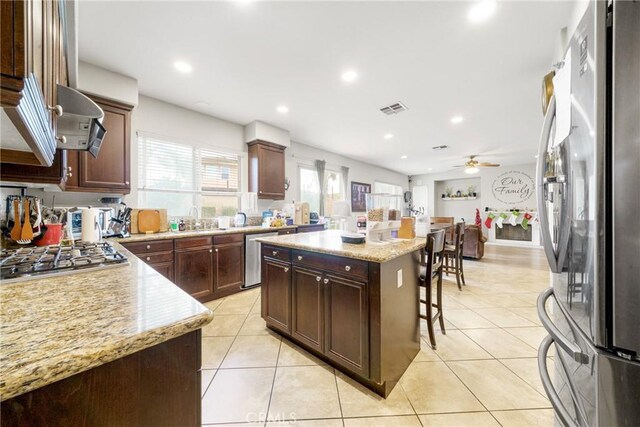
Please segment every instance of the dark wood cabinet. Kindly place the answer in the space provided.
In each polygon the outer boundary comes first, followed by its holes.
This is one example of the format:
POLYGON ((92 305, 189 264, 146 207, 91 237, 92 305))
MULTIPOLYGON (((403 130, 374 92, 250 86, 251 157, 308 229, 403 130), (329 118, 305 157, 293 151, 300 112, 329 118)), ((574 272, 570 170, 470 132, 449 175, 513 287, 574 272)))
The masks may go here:
POLYGON ((175 262, 175 283, 187 293, 201 301, 206 301, 212 299, 213 295, 213 249, 210 247, 202 247, 200 248, 195 248, 176 250, 174 258, 175 262))
POLYGON ((239 234, 240 241, 222 244, 214 246, 213 263, 213 297, 216 298, 225 296, 239 291, 244 282, 244 236, 239 234))
POLYGON ((2 402, 1 426, 8 426, 197 426, 201 426, 201 331, 197 330, 70 377, 2 402))
POLYGON ((264 258, 261 271, 262 283, 270 283, 268 288, 263 288, 268 297, 261 299, 263 317, 268 325, 287 333, 291 334, 291 264, 268 258, 264 258))
POLYGON ((151 267, 166 278, 173 282, 174 282, 175 278, 174 273, 174 261, 164 263, 159 263, 149 264, 150 268, 151 267))
POLYGON ((323 279, 325 286, 325 317, 324 321, 325 333, 325 355, 335 362, 365 377, 369 374, 369 344, 368 303, 366 283, 342 278, 328 273, 323 279))
MULTIPOLYGON (((69 177, 70 173, 67 164, 67 150, 57 150, 52 165, 48 167, 20 164, 12 162, 8 163, 2 163, 0 170, 0 180, 20 184, 38 183, 44 186, 63 187, 69 177)), ((3 157, 3 162, 12 158, 3 157)))
POLYGON ((285 196, 285 166, 284 147, 264 141, 257 140, 249 143, 249 191, 257 193, 259 199, 280 200, 284 200, 285 196))
POLYGON ((315 350, 322 352, 324 349, 324 319, 325 315, 324 310, 324 291, 323 276, 322 272, 298 267, 294 265, 292 276, 292 336, 315 350))
MULTIPOLYGON (((26 0, 24 1, 2 1, 0 7, 0 22, 2 41, 0 75, 0 105, 15 127, 21 138, 31 151, 17 151, 4 147, 0 149, 3 163, 9 162, 42 166, 51 166, 55 155, 56 139, 56 108, 48 108, 57 105, 57 84, 67 85, 67 66, 64 48, 66 34, 65 21, 62 17, 65 5, 62 0, 26 0)), ((66 22, 66 26, 72 26, 73 22, 66 22)))
POLYGON ((305 225, 299 225, 297 228, 297 232, 300 233, 311 232, 320 231, 324 231, 326 228, 326 224, 309 224, 305 225))
POLYGON ((92 95, 87 95, 103 109, 104 113, 103 125, 107 131, 96 159, 87 152, 79 152, 69 151, 69 166, 73 175, 67 180, 66 190, 71 191, 94 192, 107 192, 125 194, 130 193, 130 172, 131 156, 130 152, 131 114, 132 106, 92 95))

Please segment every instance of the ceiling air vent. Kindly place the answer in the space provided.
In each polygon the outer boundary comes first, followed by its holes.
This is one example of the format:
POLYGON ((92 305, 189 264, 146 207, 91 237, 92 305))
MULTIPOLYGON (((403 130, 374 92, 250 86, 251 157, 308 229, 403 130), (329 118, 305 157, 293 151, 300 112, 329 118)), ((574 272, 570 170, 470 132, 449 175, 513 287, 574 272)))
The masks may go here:
POLYGON ((396 102, 396 103, 380 108, 380 111, 387 115, 390 115, 397 114, 408 109, 405 105, 400 102, 396 102))
POLYGON ((446 145, 441 145, 437 146, 433 146, 432 149, 435 150, 441 150, 446 149, 449 147, 446 145))

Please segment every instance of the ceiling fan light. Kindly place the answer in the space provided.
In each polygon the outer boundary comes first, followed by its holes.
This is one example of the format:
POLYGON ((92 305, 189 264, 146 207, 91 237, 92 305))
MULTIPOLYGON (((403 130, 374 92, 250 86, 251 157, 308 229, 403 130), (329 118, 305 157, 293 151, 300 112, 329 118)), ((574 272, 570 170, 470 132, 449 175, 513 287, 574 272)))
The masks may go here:
POLYGON ((465 168, 465 173, 470 174, 474 174, 479 172, 479 169, 477 168, 478 167, 473 166, 465 168))

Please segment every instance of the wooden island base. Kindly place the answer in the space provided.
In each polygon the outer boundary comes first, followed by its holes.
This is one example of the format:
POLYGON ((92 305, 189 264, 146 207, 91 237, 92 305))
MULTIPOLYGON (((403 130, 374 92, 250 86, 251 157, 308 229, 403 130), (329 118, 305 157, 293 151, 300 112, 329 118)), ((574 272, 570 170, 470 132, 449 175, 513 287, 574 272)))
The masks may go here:
POLYGON ((418 249, 381 263, 279 246, 270 239, 262 244, 262 315, 269 328, 284 336, 382 396, 387 397, 420 349, 419 320, 419 290, 418 281, 420 254, 418 249))
POLYGON ((201 426, 200 378, 201 358, 201 330, 195 330, 184 335, 37 389, 2 402, 1 407, 1 427, 17 426, 201 426))

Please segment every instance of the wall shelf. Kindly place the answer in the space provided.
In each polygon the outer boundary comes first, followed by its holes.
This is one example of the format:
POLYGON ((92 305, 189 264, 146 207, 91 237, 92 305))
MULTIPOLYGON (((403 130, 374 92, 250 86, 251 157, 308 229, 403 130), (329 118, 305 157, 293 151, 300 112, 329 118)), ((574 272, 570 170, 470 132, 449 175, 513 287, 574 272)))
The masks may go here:
POLYGON ((446 201, 462 201, 475 200, 479 197, 475 196, 477 197, 449 197, 441 198, 441 200, 446 201))

